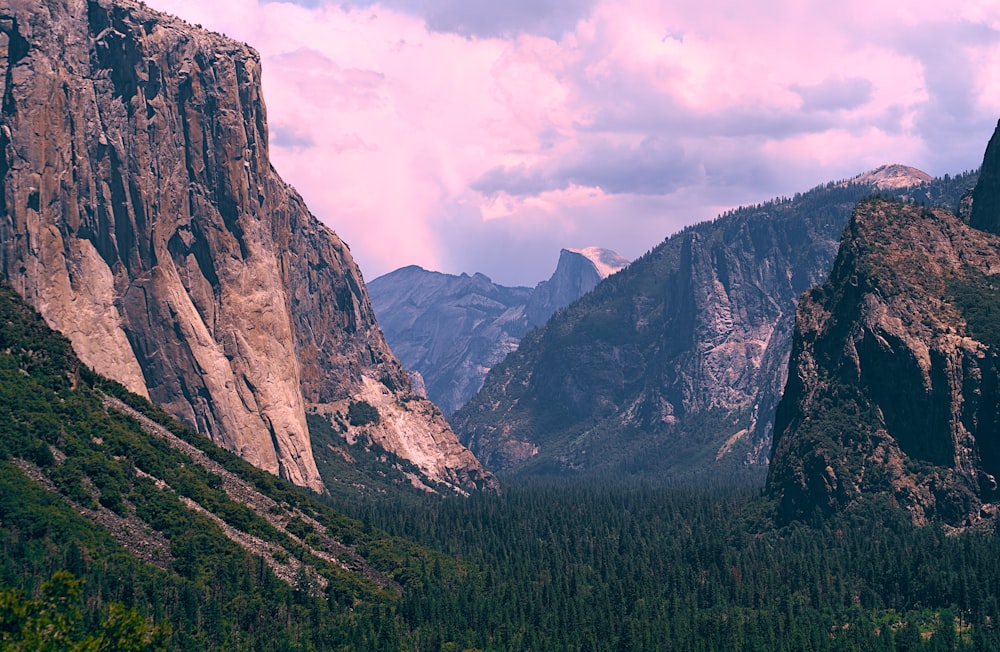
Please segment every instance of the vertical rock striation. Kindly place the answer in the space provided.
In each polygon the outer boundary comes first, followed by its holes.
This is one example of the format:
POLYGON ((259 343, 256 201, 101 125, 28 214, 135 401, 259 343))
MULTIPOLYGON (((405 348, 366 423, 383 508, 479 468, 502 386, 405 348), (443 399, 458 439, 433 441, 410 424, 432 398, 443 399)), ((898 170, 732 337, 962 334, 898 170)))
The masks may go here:
MULTIPOLYGON (((305 417, 307 406, 343 400, 375 383, 404 397, 411 393, 408 378, 383 341, 358 270, 344 244, 310 214, 298 194, 280 179, 269 163, 265 109, 260 89, 260 61, 253 49, 156 12, 130 0, 6 0, 0 7, 0 183, 0 268, 15 288, 58 330, 68 336, 84 363, 142 394, 254 464, 319 492, 324 488, 313 458, 305 417)), ((440 464, 441 481, 454 481, 478 465, 471 455, 440 464)))

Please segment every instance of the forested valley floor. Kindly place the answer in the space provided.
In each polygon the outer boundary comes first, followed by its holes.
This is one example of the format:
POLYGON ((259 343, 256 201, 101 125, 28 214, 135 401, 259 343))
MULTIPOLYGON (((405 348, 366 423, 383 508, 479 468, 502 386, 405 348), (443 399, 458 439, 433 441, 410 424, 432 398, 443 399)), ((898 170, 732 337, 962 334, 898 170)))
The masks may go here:
POLYGON ((550 481, 538 484, 508 487, 502 496, 475 496, 470 499, 374 502, 355 510, 359 517, 377 527, 435 549, 467 564, 468 573, 445 579, 438 567, 425 568, 402 597, 398 613, 411 630, 408 640, 411 649, 588 650, 906 650, 1000 649, 998 590, 1000 586, 1000 558, 993 533, 970 531, 947 535, 939 526, 915 527, 901 510, 874 502, 856 508, 832 520, 776 528, 756 481, 733 487, 582 486, 550 481))

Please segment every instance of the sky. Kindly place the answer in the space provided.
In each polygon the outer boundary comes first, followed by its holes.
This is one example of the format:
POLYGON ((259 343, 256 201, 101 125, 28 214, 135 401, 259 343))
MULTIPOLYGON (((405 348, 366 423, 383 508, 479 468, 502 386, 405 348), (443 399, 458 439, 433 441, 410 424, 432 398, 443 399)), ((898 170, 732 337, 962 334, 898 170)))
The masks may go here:
POLYGON ((687 224, 711 219, 725 210, 803 191, 892 163, 911 165, 936 176, 976 169, 1000 115, 1000 3, 994 1, 886 0, 772 0, 765 5, 738 0, 660 1, 636 0, 299 0, 146 0, 148 5, 252 45, 261 55, 272 161, 281 176, 300 192, 313 213, 347 242, 367 281, 410 263, 445 273, 482 272, 503 285, 534 285, 554 272, 560 249, 601 246, 635 259, 687 224))

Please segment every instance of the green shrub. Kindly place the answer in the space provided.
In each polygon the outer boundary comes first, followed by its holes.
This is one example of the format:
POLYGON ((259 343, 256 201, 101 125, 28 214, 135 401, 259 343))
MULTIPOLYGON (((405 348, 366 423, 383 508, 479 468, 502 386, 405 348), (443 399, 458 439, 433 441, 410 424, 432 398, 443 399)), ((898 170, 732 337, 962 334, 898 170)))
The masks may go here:
POLYGON ((352 426, 362 426, 370 424, 377 424, 380 420, 380 415, 376 407, 366 401, 363 400, 359 401, 351 401, 348 410, 348 420, 352 426))

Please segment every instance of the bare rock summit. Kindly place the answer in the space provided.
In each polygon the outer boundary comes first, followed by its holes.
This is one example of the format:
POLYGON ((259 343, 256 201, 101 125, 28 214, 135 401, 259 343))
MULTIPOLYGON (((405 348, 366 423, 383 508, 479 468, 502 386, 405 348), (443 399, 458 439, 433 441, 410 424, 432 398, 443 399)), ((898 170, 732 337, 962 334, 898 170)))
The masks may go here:
POLYGON ((869 185, 880 191, 889 190, 898 190, 918 186, 932 182, 933 178, 928 174, 916 168, 899 164, 888 164, 859 175, 851 180, 851 183, 869 185))

